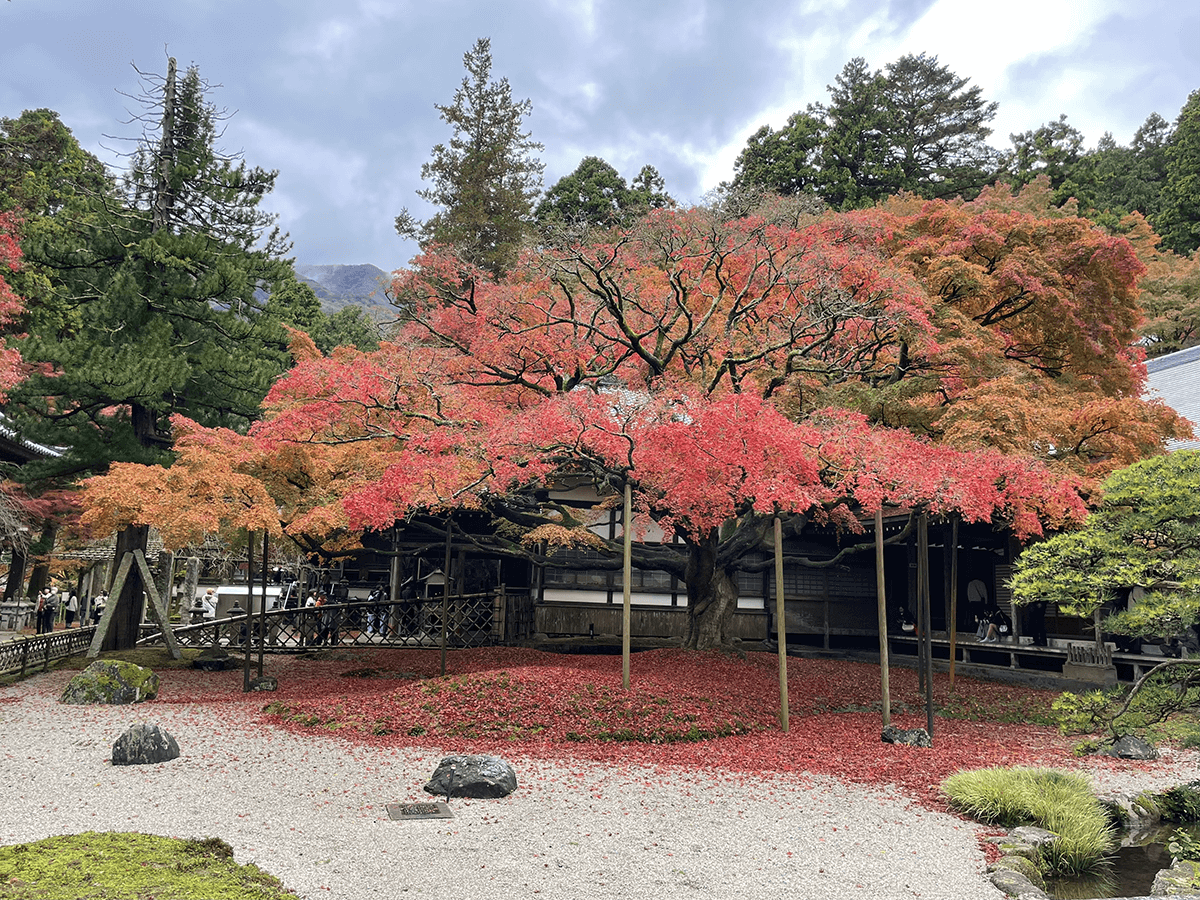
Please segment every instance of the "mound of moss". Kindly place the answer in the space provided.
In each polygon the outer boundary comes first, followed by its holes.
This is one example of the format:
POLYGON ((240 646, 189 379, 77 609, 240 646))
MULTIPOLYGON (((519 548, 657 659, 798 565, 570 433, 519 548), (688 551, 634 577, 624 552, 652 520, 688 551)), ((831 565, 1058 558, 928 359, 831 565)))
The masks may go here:
POLYGON ((254 866, 235 863, 230 845, 218 839, 175 839, 137 833, 89 832, 81 834, 58 836, 31 843, 0 847, 0 900, 133 900, 140 897, 168 900, 295 900, 295 894, 285 889, 277 879, 254 866))

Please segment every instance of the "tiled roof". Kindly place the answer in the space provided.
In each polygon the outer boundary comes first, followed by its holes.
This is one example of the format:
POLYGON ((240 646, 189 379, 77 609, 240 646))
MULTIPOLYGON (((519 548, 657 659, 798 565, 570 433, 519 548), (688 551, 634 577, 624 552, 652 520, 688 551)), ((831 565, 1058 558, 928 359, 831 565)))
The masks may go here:
POLYGON ((1195 438, 1183 441, 1176 440, 1168 441, 1168 450, 1189 449, 1200 449, 1200 345, 1149 360, 1146 364, 1148 373, 1147 396, 1160 399, 1194 424, 1199 435, 1195 438))

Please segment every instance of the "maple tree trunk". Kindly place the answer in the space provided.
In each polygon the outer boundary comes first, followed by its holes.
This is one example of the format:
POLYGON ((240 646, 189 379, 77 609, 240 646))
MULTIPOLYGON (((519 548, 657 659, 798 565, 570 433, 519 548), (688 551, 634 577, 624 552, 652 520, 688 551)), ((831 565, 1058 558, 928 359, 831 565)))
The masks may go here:
POLYGON ((714 532, 690 547, 686 576, 688 596, 688 622, 683 644, 686 649, 704 650, 724 646, 726 642, 726 628, 736 607, 738 588, 730 572, 717 565, 717 538, 714 532))
MULTIPOLYGON (((112 622, 101 649, 105 651, 131 649, 136 645, 143 613, 145 587, 138 565, 132 565, 119 596, 110 598, 109 603, 116 603, 112 622)), ((122 530, 117 538, 113 571, 113 578, 126 553, 138 549, 145 551, 148 541, 149 527, 131 525, 122 530)))

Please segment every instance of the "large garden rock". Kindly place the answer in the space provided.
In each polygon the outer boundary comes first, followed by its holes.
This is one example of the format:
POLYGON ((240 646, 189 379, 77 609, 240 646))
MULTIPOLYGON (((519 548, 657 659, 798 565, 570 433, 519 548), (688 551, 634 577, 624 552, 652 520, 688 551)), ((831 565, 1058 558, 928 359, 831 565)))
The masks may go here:
POLYGON ((427 793, 446 797, 497 798, 507 796, 517 788, 516 772, 511 765, 502 759, 493 756, 455 755, 443 759, 424 788, 427 793))
POLYGON ((133 726, 121 735, 114 744, 112 752, 112 765, 123 765, 157 764, 180 757, 180 749, 175 738, 156 724, 139 724, 133 726))
POLYGON ((883 730, 881 734, 881 740, 886 743, 899 744, 928 748, 932 747, 931 739, 925 729, 917 729, 905 730, 889 724, 883 730))
POLYGON ((1136 760, 1157 760, 1158 754, 1155 748, 1144 740, 1134 735, 1124 735, 1116 740, 1107 752, 1110 756, 1123 759, 1136 760))
POLYGON ((68 704, 127 704, 152 699, 157 695, 159 680, 157 675, 149 669, 127 662, 116 660, 106 660, 93 662, 82 672, 70 680, 59 701, 68 704))

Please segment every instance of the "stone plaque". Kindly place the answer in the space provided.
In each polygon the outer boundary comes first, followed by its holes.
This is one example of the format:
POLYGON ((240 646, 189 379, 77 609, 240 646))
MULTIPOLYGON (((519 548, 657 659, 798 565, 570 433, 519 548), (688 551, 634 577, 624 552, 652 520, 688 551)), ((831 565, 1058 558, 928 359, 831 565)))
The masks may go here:
POLYGON ((454 814, 445 802, 413 802, 411 803, 389 803, 386 807, 390 820, 400 820, 443 819, 453 818, 454 814))

